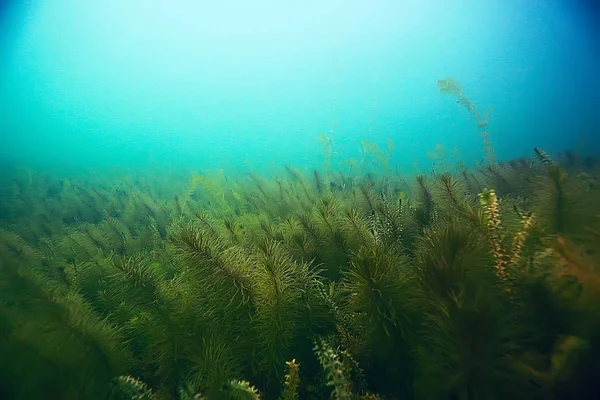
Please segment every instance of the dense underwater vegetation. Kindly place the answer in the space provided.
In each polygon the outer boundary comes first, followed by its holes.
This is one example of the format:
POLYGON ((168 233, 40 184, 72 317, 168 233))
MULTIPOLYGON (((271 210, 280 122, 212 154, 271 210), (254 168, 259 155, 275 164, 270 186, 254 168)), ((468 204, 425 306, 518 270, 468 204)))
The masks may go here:
POLYGON ((55 0, 0 3, 0 302, 0 399, 134 400, 237 399, 425 399, 456 400, 600 398, 600 154, 599 11, 592 0, 558 1, 465 0, 285 2, 224 0, 219 2, 124 0, 85 1, 55 0))
POLYGON ((0 211, 0 377, 1 398, 120 399, 235 399, 270 398, 293 399, 408 399, 592 398, 598 395, 600 340, 600 230, 599 159, 566 152, 553 158, 537 147, 530 158, 495 162, 485 121, 454 79, 438 80, 440 91, 454 95, 475 117, 489 157, 476 168, 447 164, 439 151, 436 171, 408 175, 388 168, 394 149, 391 139, 384 150, 365 139, 363 162, 350 159, 343 169, 332 168, 333 143, 321 134, 324 165, 308 174, 286 165, 277 176, 266 176, 256 172, 232 177, 223 172, 195 174, 165 171, 61 176, 20 168, 2 177, 0 211))

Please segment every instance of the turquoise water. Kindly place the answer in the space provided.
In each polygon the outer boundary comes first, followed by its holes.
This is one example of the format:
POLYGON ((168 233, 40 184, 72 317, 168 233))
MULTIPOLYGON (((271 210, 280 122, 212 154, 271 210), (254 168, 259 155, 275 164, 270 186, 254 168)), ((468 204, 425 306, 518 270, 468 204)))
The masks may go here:
POLYGON ((0 0, 0 399, 122 400, 127 399, 461 399, 600 399, 600 308, 600 73, 600 7, 595 0, 252 1, 152 0, 0 0))
POLYGON ((360 158, 361 139, 383 146, 389 137, 396 147, 390 164, 402 170, 428 169, 432 161, 427 154, 439 144, 469 166, 485 157, 478 129, 471 116, 449 96, 440 94, 435 82, 448 76, 460 81, 464 90, 482 112, 493 107, 488 129, 498 160, 530 155, 534 145, 551 153, 569 149, 587 152, 598 150, 600 95, 598 20, 592 2, 531 0, 313 1, 290 4, 272 1, 168 1, 113 0, 99 1, 51 0, 12 2, 3 5, 0 63, 0 121, 3 138, 0 157, 11 164, 36 165, 43 169, 149 165, 200 168, 260 168, 290 163, 302 169, 322 165, 322 150, 316 135, 323 134, 333 139, 333 166, 350 157, 360 158))

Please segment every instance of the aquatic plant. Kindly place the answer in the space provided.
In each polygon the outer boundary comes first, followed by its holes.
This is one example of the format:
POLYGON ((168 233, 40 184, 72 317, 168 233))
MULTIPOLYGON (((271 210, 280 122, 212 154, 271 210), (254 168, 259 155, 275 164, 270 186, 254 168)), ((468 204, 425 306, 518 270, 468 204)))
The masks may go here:
POLYGON ((496 159, 490 139, 490 133, 487 128, 492 109, 488 109, 482 116, 477 109, 473 101, 465 95, 459 81, 453 78, 447 77, 446 79, 440 80, 436 83, 441 93, 453 95, 457 97, 456 102, 466 108, 469 113, 474 117, 483 140, 484 151, 486 155, 485 159, 488 164, 492 164, 496 159))
POLYGON ((385 151, 381 150, 377 144, 367 140, 362 140, 361 145, 364 153, 369 154, 376 158, 379 162, 379 166, 383 172, 385 174, 389 173, 389 162, 391 158, 392 153, 394 149, 394 143, 391 139, 387 139, 385 151))
MULTIPOLYGON (((600 353, 600 315, 596 306, 599 296, 600 232, 598 166, 568 154, 550 156, 538 148, 530 158, 413 176, 393 174, 386 167, 390 153, 371 148, 379 167, 371 172, 301 171, 288 165, 276 178, 253 173, 233 178, 223 171, 181 174, 158 171, 152 174, 53 177, 33 170, 16 172, 5 179, 0 207, 0 398, 26 399, 35 397, 140 399, 235 398, 507 398, 587 398, 595 394, 598 373, 593 364, 600 353)), ((447 80, 439 89, 454 95, 462 95, 459 83, 447 80)))
MULTIPOLYGON (((331 171, 331 160, 333 155, 332 142, 331 138, 323 134, 319 134, 318 138, 323 150, 324 156, 324 184, 325 188, 329 189, 329 183, 331 171)), ((321 193, 323 189, 319 189, 319 193, 321 193)))

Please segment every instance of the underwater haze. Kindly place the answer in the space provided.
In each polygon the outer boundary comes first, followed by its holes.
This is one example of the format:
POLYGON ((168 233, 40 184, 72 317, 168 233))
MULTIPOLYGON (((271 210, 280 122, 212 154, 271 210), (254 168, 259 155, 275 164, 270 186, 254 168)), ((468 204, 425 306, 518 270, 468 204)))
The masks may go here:
POLYGON ((487 400, 600 399, 600 64, 600 8, 595 0, 310 0, 306 1, 98 0, 0 0, 0 387, 0 399, 129 400, 487 400))
POLYGON ((0 121, 2 140, 0 156, 11 164, 36 165, 43 169, 122 165, 129 166, 157 165, 235 169, 292 163, 299 168, 313 168, 322 164, 318 134, 326 135, 333 143, 333 165, 349 157, 358 157, 362 139, 381 144, 392 138, 396 151, 390 163, 403 169, 428 169, 432 159, 426 155, 440 144, 469 166, 485 157, 478 129, 469 113, 448 96, 441 95, 435 81, 451 77, 461 82, 463 90, 482 111, 492 108, 489 123, 490 139, 499 160, 529 155, 535 145, 549 152, 598 149, 597 135, 600 130, 600 75, 597 71, 600 58, 597 9, 585 1, 536 0, 308 1, 304 2, 153 0, 109 0, 101 1, 12 1, 3 6, 0 29, 0 121))

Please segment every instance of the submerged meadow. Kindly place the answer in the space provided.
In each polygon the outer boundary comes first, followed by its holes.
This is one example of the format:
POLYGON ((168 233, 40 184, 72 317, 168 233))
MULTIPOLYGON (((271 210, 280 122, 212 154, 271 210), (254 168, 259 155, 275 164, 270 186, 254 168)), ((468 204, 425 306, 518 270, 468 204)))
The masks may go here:
POLYGON ((168 170, 60 175, 16 167, 2 178, 0 210, 0 377, 1 398, 120 399, 502 399, 594 398, 599 395, 596 362, 600 353, 600 222, 599 159, 566 152, 551 156, 536 147, 529 158, 496 161, 487 126, 489 112, 480 113, 453 78, 437 81, 440 91, 451 96, 473 116, 482 137, 486 158, 472 168, 446 159, 441 145, 430 154, 436 166, 431 172, 410 174, 389 168, 395 151, 392 139, 383 147, 363 139, 362 158, 331 165, 336 145, 325 135, 319 135, 323 164, 308 173, 286 164, 274 176, 258 173, 228 174, 223 171, 195 173, 168 170))
POLYGON ((108 0, 13 0, 0 4, 0 399, 128 400, 341 399, 421 400, 570 399, 600 398, 600 140, 599 9, 593 0, 386 0, 276 1, 108 0))

